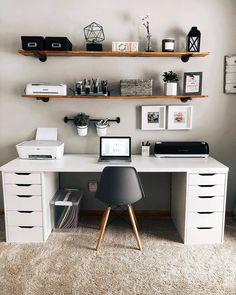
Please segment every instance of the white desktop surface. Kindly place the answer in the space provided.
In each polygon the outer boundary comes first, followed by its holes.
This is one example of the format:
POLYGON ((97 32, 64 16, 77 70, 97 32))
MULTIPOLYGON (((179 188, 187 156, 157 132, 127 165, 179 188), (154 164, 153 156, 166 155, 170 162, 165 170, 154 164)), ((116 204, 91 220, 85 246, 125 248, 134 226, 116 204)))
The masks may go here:
POLYGON ((101 172, 105 166, 111 165, 116 166, 134 166, 138 172, 180 172, 197 173, 210 171, 215 173, 228 172, 229 168, 211 157, 205 158, 162 158, 160 159, 153 156, 147 157, 143 157, 140 155, 132 155, 132 163, 98 163, 98 154, 65 154, 63 158, 59 160, 25 160, 17 158, 0 167, 0 171, 5 172, 77 172, 101 172))

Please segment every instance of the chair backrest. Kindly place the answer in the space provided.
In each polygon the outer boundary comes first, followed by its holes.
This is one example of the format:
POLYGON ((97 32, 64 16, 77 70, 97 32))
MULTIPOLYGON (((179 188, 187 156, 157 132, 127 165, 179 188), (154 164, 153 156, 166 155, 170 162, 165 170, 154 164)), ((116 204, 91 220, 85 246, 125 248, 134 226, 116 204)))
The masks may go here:
POLYGON ((100 181, 95 197, 101 201, 110 205, 125 205, 134 203, 144 197, 144 192, 137 172, 134 167, 114 166, 108 166, 103 169, 100 181))

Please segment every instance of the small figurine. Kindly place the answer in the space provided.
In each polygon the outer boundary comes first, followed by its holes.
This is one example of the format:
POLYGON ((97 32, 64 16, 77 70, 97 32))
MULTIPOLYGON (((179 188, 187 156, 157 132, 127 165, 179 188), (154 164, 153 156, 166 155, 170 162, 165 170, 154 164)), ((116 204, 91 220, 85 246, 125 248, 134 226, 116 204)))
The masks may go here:
POLYGON ((103 49, 102 44, 99 43, 105 40, 105 37, 104 32, 102 26, 95 22, 92 22, 92 23, 84 28, 84 34, 86 42, 87 42, 86 47, 87 51, 102 51, 103 49))

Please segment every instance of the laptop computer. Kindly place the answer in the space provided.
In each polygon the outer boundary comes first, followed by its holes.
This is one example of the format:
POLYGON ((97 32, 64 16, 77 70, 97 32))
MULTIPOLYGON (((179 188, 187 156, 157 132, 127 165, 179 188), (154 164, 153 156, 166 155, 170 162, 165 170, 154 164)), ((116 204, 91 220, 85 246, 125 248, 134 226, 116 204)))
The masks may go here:
POLYGON ((100 156, 98 161, 101 162, 119 163, 120 162, 131 162, 131 137, 100 137, 100 156))

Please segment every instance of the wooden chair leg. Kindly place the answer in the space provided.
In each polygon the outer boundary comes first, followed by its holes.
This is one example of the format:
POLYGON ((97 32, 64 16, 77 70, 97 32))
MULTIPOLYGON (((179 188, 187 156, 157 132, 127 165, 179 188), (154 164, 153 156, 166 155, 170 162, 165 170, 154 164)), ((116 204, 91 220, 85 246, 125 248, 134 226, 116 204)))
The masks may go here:
POLYGON ((130 203, 130 207, 131 207, 134 218, 135 222, 137 228, 139 228, 139 223, 138 223, 136 215, 132 205, 130 203))
POLYGON ((142 250, 142 248, 140 239, 137 229, 134 216, 133 214, 132 207, 129 203, 128 205, 128 209, 131 221, 135 235, 136 239, 138 244, 139 250, 142 250))
POLYGON ((107 207, 107 209, 106 209, 102 218, 101 224, 100 227, 100 232, 98 242, 97 240, 96 251, 100 250, 99 249, 104 236, 106 226, 108 218, 110 213, 111 207, 107 207))

